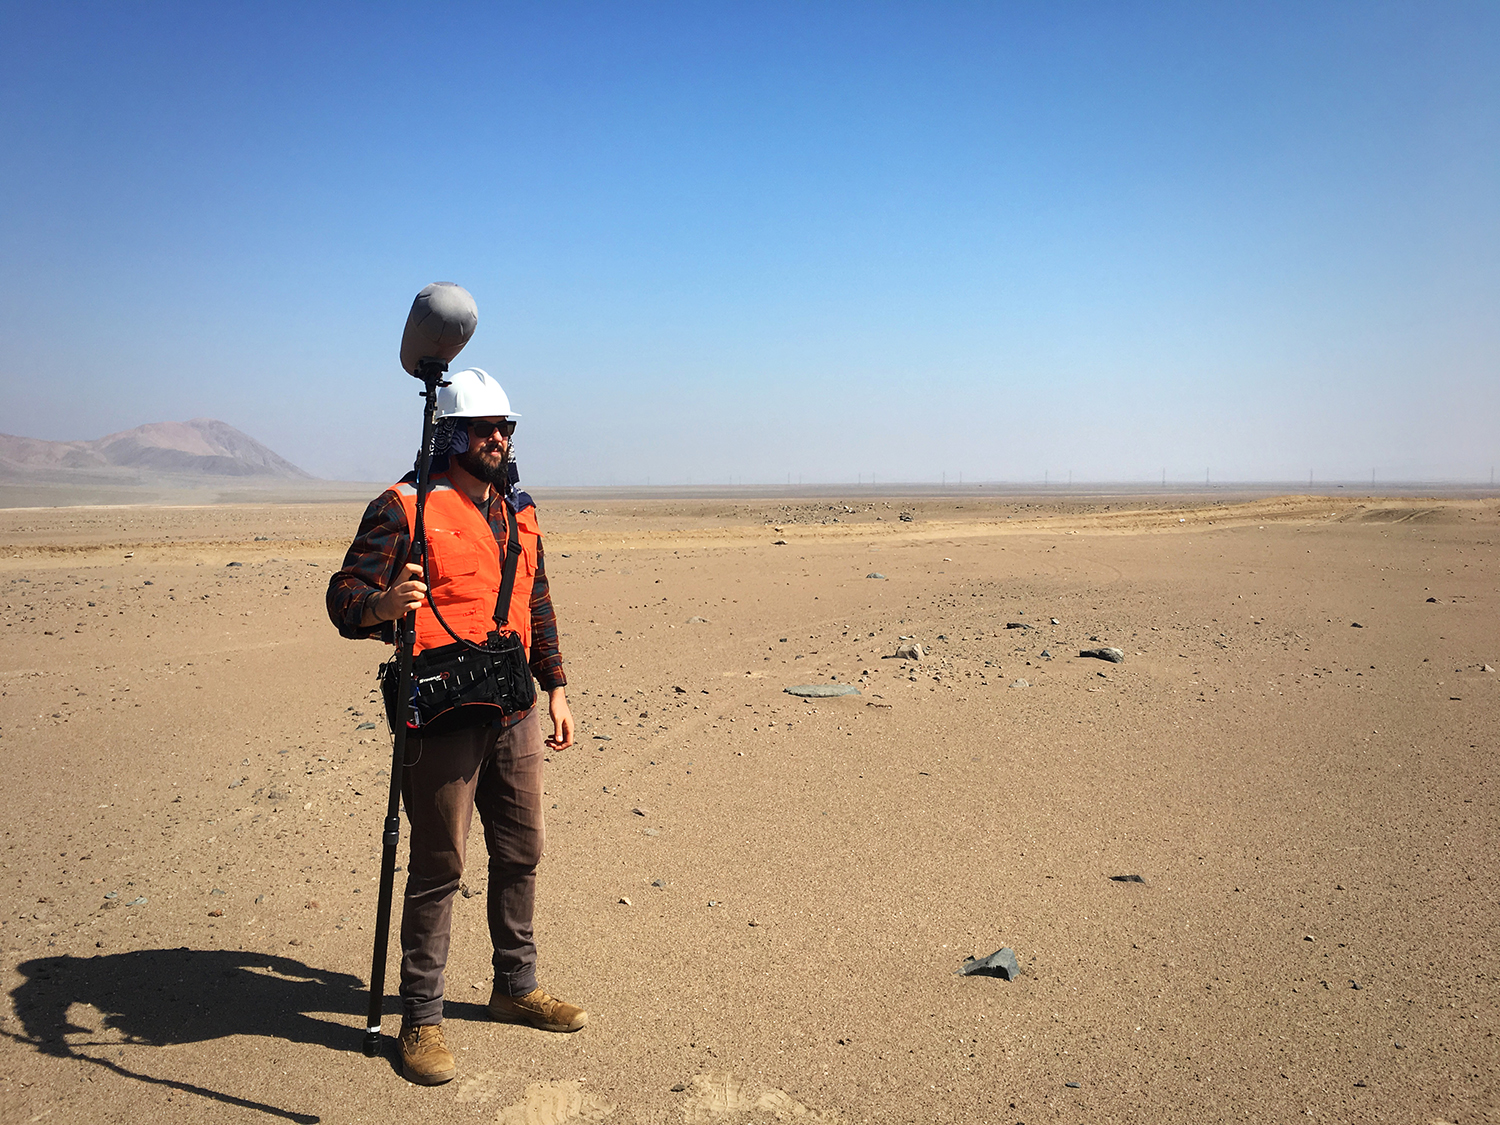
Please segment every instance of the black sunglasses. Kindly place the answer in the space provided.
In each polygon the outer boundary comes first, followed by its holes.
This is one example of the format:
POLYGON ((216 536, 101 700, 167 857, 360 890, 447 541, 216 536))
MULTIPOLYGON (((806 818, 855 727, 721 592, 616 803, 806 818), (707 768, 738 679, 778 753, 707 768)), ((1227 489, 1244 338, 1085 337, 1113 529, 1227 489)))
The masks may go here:
POLYGON ((507 418, 497 423, 481 419, 469 420, 466 425, 470 433, 477 439, 481 441, 486 440, 498 431, 503 436, 508 438, 513 435, 516 427, 516 420, 507 418))

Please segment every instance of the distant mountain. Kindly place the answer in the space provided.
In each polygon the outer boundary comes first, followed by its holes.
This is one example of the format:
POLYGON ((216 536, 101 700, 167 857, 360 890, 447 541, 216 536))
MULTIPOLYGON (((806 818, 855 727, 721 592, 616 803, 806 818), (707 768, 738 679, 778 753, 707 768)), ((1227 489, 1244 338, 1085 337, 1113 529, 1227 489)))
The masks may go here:
POLYGON ((76 480, 138 482, 162 478, 254 478, 258 480, 311 480, 313 476, 230 425, 217 420, 200 418, 185 422, 153 423, 91 441, 50 441, 0 434, 0 480, 58 481, 76 480))

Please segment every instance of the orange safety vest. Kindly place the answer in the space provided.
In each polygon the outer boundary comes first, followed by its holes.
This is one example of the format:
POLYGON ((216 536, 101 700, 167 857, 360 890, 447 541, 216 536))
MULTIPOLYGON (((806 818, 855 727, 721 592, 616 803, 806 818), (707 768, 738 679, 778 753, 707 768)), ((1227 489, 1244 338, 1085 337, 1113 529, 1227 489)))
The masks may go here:
MULTIPOLYGON (((461 638, 478 643, 496 629, 495 614, 507 544, 498 541, 484 515, 463 491, 451 485, 444 475, 434 475, 424 508, 424 531, 427 542, 426 584, 447 625, 461 638)), ((529 654, 531 639, 531 597, 538 564, 541 534, 534 506, 529 504, 516 513, 521 550, 504 628, 519 635, 529 654)), ((454 643, 425 599, 417 611, 414 653, 454 643)), ((403 482, 392 486, 405 509, 409 536, 413 533, 416 515, 416 485, 403 482)))

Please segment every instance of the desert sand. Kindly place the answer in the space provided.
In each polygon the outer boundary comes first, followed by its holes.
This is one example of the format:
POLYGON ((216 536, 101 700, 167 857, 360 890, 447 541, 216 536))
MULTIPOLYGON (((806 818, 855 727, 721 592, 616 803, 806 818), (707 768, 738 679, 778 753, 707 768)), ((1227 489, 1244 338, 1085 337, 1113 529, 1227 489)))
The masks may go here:
POLYGON ((1352 497, 1119 499, 871 496, 868 489, 824 498, 667 498, 538 492, 580 743, 551 757, 537 921, 544 984, 591 1009, 591 1025, 570 1037, 488 1022, 483 843, 475 832, 449 967, 447 1029, 461 1073, 444 1088, 408 1086, 392 1059, 360 1055, 390 741, 372 690, 383 645, 340 640, 324 614, 323 592, 363 509, 358 502, 0 510, 0 755, 4 762, 0 1122, 314 1122, 938 1122, 1495 1121, 1500 1114, 1496 757, 1500 694, 1500 500, 1352 497), (1018 979, 956 975, 966 958, 1014 948, 1018 979), (860 694, 804 701, 783 688, 837 680, 860 694), (1078 655, 1096 644, 1123 649, 1123 664, 1078 655), (904 637, 928 647, 920 662, 892 656, 904 637))

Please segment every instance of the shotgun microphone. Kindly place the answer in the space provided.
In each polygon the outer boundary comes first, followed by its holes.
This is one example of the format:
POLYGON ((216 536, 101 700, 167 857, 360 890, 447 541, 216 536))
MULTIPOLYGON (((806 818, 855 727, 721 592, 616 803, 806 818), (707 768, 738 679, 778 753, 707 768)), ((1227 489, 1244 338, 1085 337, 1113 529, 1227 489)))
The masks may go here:
POLYGON ((444 367, 463 349, 473 334, 477 325, 477 306, 469 292, 455 283, 440 282, 427 285, 416 296, 407 320, 400 347, 400 363, 410 375, 423 378, 420 370, 424 360, 436 361, 444 367))

